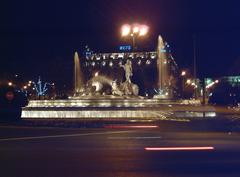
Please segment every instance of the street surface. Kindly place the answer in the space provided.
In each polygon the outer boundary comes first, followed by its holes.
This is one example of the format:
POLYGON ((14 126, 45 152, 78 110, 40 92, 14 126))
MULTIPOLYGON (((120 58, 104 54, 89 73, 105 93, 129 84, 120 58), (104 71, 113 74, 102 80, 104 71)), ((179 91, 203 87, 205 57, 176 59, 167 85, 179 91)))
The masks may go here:
POLYGON ((162 121, 149 123, 132 123, 110 124, 106 125, 101 128, 72 128, 50 127, 7 125, 0 125, 0 163, 1 167, 0 176, 7 177, 75 177, 79 176, 84 177, 153 177, 157 176, 164 177, 240 177, 240 133, 229 130, 217 130, 210 127, 204 129, 204 124, 200 125, 181 122, 163 122, 162 121))

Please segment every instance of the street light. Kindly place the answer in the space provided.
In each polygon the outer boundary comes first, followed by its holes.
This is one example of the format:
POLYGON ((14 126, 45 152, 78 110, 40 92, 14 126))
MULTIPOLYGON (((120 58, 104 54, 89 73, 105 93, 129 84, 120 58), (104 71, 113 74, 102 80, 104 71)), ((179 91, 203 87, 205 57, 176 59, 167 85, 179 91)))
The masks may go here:
POLYGON ((139 36, 144 36, 148 33, 149 29, 150 28, 146 25, 134 24, 132 25, 126 24, 122 26, 121 31, 122 37, 126 37, 131 36, 132 40, 132 46, 134 51, 135 51, 137 47, 136 44, 136 38, 139 36))
POLYGON ((129 35, 131 30, 131 26, 126 24, 127 25, 123 25, 121 30, 122 34, 122 36, 128 36, 129 35))
POLYGON ((186 75, 186 71, 182 71, 181 74, 181 76, 185 76, 186 75))
POLYGON ((185 77, 187 73, 187 72, 183 70, 181 73, 182 79, 182 96, 184 99, 185 85, 185 77))
POLYGON ((139 26, 133 26, 133 31, 132 29, 133 33, 139 33, 140 29, 139 30, 139 26))
POLYGON ((187 79, 186 83, 189 84, 191 84, 191 79, 187 79))

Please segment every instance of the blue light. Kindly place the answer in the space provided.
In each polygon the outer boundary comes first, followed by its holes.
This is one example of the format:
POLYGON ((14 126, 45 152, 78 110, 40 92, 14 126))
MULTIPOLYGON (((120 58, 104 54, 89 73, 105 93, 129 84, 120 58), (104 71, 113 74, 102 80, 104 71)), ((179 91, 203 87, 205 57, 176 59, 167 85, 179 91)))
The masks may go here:
POLYGON ((127 45, 123 46, 119 46, 119 50, 122 51, 130 51, 131 50, 131 46, 130 45, 127 45))

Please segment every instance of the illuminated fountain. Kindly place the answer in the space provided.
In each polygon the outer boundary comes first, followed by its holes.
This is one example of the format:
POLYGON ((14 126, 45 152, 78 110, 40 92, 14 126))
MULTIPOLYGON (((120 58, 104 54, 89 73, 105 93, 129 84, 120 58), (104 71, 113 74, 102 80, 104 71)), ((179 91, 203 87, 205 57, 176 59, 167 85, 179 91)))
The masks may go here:
POLYGON ((120 63, 119 66, 123 68, 124 70, 125 80, 124 82, 120 82, 120 84, 117 84, 117 81, 112 79, 111 77, 104 75, 100 75, 99 72, 96 72, 93 77, 89 79, 85 85, 83 84, 82 79, 81 70, 78 56, 75 52, 74 62, 75 66, 74 65, 75 71, 75 94, 73 98, 74 99, 78 99, 82 97, 89 96, 104 96, 109 95, 117 97, 125 98, 125 96, 129 96, 134 97, 138 96, 139 91, 139 87, 136 84, 132 83, 131 78, 133 75, 132 62, 128 59, 125 64, 120 63), (106 92, 105 91, 104 89, 106 86, 111 89, 106 92))
POLYGON ((49 117, 54 118, 91 118, 95 117, 132 118, 155 118, 164 117, 162 111, 154 108, 160 105, 172 104, 176 104, 176 101, 168 100, 173 98, 173 92, 174 84, 173 80, 174 76, 170 69, 171 68, 176 68, 176 64, 172 56, 168 54, 167 45, 159 35, 157 51, 145 52, 99 53, 87 55, 80 61, 77 51, 74 55, 74 94, 66 100, 31 100, 28 107, 24 109, 22 117, 27 118, 45 118, 49 117), (157 76, 153 76, 157 78, 157 83, 154 88, 156 92, 153 98, 148 98, 143 95, 139 94, 142 87, 145 83, 143 70, 147 68, 150 70, 157 70, 157 76), (136 79, 136 77, 144 83, 140 86, 136 79), (143 74, 139 76, 136 70, 140 70, 143 74))
MULTIPOLYGON (((74 86, 75 84, 74 93, 75 93, 73 98, 77 99, 87 95, 102 96, 110 95, 119 96, 123 98, 127 97, 134 97, 138 96, 141 89, 145 89, 141 86, 139 87, 138 83, 133 83, 132 79, 135 75, 135 77, 144 77, 138 75, 133 71, 139 70, 143 70, 151 65, 152 69, 150 70, 157 70, 157 75, 152 77, 157 77, 157 84, 151 83, 156 86, 154 86, 154 91, 155 93, 153 98, 158 99, 172 99, 174 96, 174 89, 176 86, 176 73, 177 67, 175 62, 170 52, 169 46, 165 41, 164 43, 162 36, 158 36, 158 42, 157 51, 151 52, 112 53, 98 53, 87 55, 83 58, 82 62, 83 66, 80 66, 79 56, 75 52, 74 61, 74 69, 75 73, 74 86), (86 75, 91 75, 94 77, 86 78, 82 73, 82 69, 86 69, 85 70, 86 75), (107 92, 107 93, 103 91, 105 86, 111 87, 111 90, 107 92), (111 73, 104 73, 104 71, 108 71, 111 70, 111 73), (123 74, 126 78, 122 79, 123 74), (84 84, 83 80, 88 81, 84 84), (145 66, 143 66, 145 62, 145 66)), ((149 82, 147 80, 142 82, 149 82)), ((139 95, 144 96, 142 93, 139 95)))
POLYGON ((74 57, 74 91, 75 95, 80 95, 78 94, 84 91, 83 89, 84 87, 83 77, 81 69, 80 60, 77 52, 75 52, 74 57))
POLYGON ((171 96, 169 92, 170 85, 171 85, 170 81, 169 72, 169 64, 166 53, 165 44, 161 36, 159 34, 158 41, 157 54, 158 58, 157 59, 158 77, 158 89, 156 89, 156 95, 154 95, 154 98, 167 99, 171 98, 171 96))

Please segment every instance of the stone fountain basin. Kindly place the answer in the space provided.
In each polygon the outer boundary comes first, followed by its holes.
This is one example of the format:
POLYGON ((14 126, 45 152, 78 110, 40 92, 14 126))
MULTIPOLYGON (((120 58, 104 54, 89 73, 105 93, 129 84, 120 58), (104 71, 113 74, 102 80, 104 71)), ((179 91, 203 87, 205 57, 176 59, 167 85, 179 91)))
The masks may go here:
POLYGON ((201 116, 206 113, 210 116, 214 116, 215 109, 212 107, 204 107, 197 105, 183 105, 182 101, 166 100, 153 99, 131 98, 126 99, 81 99, 59 100, 32 100, 27 107, 23 109, 22 118, 124 118, 137 119, 135 118, 144 119, 162 119, 180 117, 184 117, 186 113, 191 117, 196 116, 201 116))

